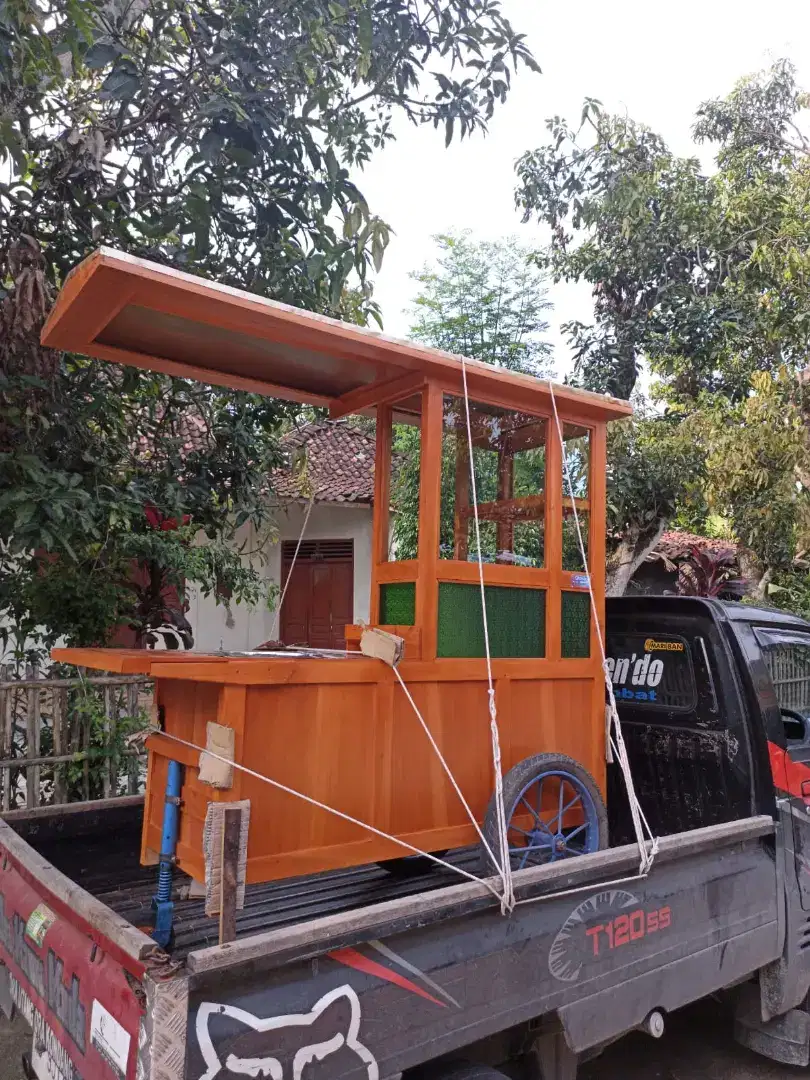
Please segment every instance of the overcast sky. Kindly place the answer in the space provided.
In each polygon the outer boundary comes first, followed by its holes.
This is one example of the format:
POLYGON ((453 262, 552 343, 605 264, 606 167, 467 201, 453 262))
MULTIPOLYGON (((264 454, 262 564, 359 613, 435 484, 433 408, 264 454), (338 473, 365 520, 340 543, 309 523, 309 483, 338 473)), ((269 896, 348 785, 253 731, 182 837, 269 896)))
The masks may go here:
MULTIPOLYGON (((524 33, 544 72, 538 76, 522 68, 505 105, 497 109, 487 136, 478 135, 444 149, 443 133, 401 124, 396 142, 377 156, 358 179, 373 211, 395 229, 375 290, 388 332, 404 336, 408 329, 407 306, 414 290, 408 276, 433 256, 432 235, 440 231, 471 229, 476 237, 492 239, 516 234, 529 243, 542 242, 539 227, 521 224, 513 202, 515 159, 524 151, 545 141, 544 119, 557 114, 575 121, 585 96, 597 97, 611 111, 624 111, 661 133, 675 152, 697 153, 689 135, 693 114, 700 101, 727 93, 739 78, 787 55, 797 65, 800 83, 810 89, 810 0, 679 0, 678 4, 638 0, 576 0, 567 4, 545 0, 504 0, 503 6, 514 27, 524 33)), ((590 320, 588 289, 552 286, 551 338, 557 351, 558 374, 568 369, 568 354, 557 325, 573 317, 590 320)))

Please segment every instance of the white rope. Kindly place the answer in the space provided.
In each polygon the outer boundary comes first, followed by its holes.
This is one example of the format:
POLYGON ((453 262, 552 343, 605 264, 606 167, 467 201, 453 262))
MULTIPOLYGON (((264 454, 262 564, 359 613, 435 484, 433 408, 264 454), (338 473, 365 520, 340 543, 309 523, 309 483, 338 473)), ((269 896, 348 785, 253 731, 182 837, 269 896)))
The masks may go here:
POLYGON ((488 700, 495 787, 495 803, 500 851, 500 872, 503 884, 502 913, 507 914, 514 910, 515 902, 511 865, 509 855, 506 816, 504 803, 502 763, 489 638, 483 565, 481 550, 478 506, 466 366, 466 359, 461 358, 471 490, 482 614, 488 685, 488 700))
POLYGON ((587 581, 593 623, 595 627, 608 697, 612 729, 610 744, 615 752, 623 777, 628 797, 635 834, 640 854, 639 877, 645 877, 649 872, 658 849, 658 838, 653 835, 639 802, 635 789, 625 743, 623 736, 611 678, 608 670, 606 652, 588 565, 588 560, 583 539, 570 469, 565 453, 565 445, 552 382, 548 382, 567 488, 570 496, 581 558, 587 581), (644 833, 649 837, 649 847, 644 833))
POLYGON ((314 504, 314 494, 310 499, 309 505, 305 516, 287 577, 284 583, 280 599, 275 611, 271 629, 270 640, 277 640, 275 636, 277 632, 278 625, 282 607, 294 569, 304 535, 314 504))
POLYGON ((379 837, 393 842, 416 855, 421 856, 442 867, 455 872, 471 881, 484 886, 500 901, 501 897, 497 890, 485 879, 480 878, 458 866, 454 865, 399 838, 383 831, 361 820, 327 805, 303 793, 220 754, 180 737, 161 730, 159 734, 163 737, 221 762, 258 780, 262 781, 287 794, 295 796, 313 806, 370 832, 379 837))

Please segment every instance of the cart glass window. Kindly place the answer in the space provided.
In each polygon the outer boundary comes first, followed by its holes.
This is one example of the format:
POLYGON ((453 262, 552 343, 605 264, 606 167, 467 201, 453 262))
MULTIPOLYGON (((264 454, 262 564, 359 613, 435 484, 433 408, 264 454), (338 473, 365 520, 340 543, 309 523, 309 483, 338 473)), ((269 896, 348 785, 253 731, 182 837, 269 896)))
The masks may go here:
POLYGON ((397 422, 399 415, 395 410, 391 431, 391 451, 390 455, 388 548, 387 555, 388 561, 412 560, 417 558, 419 527, 420 470, 421 458, 421 416, 406 417, 408 422, 397 422))
MULTIPOLYGON (((545 487, 547 422, 544 418, 471 402, 469 408, 482 557, 485 562, 530 567, 543 567, 545 548, 545 487)), ((447 395, 444 400, 444 431, 442 449, 440 558, 461 561, 475 560, 477 551, 476 546, 467 428, 464 400, 447 395)))
POLYGON ((587 563, 589 559, 590 493, 590 430, 570 423, 563 422, 563 473, 562 570, 574 572, 586 570, 581 553, 574 510, 575 505, 587 563))

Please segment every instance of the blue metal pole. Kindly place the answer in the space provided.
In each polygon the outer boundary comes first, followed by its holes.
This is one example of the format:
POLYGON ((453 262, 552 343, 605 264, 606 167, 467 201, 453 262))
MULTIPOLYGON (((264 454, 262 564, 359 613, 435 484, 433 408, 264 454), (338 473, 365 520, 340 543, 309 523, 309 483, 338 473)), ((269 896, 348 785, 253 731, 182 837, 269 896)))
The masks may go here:
POLYGON ((171 759, 168 764, 168 772, 166 784, 157 892, 153 898, 152 906, 155 913, 155 924, 152 937, 163 948, 167 948, 170 944, 173 922, 172 880, 178 836, 180 797, 183 775, 182 765, 171 759))

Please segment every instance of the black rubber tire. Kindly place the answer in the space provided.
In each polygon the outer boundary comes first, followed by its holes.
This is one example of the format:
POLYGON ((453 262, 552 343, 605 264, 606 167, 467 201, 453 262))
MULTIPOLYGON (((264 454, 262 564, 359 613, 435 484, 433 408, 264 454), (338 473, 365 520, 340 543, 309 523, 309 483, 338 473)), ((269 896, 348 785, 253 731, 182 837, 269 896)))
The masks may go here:
MULTIPOLYGON (((437 868, 435 863, 423 856, 416 855, 377 862, 379 867, 395 877, 405 879, 424 875, 437 868)), ((438 858, 443 858, 447 853, 448 848, 431 853, 438 858)))
POLYGON ((489 1066, 473 1062, 461 1060, 435 1062, 414 1070, 405 1075, 414 1077, 418 1080, 508 1080, 507 1074, 489 1066))
MULTIPOLYGON (((503 791, 506 823, 510 822, 519 795, 533 778, 543 773, 559 771, 574 775, 588 791, 593 801, 597 816, 598 846, 600 850, 608 848, 608 821, 606 804, 591 774, 576 760, 566 755, 549 753, 543 753, 524 759, 511 769, 503 778, 503 791)), ((487 809, 483 827, 483 835, 496 857, 500 848, 494 792, 487 809)), ((491 876, 499 872, 485 848, 480 844, 482 873, 486 876, 491 876)))

